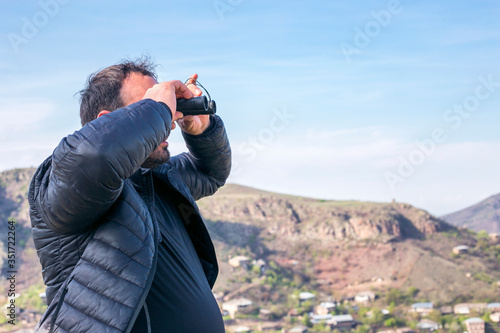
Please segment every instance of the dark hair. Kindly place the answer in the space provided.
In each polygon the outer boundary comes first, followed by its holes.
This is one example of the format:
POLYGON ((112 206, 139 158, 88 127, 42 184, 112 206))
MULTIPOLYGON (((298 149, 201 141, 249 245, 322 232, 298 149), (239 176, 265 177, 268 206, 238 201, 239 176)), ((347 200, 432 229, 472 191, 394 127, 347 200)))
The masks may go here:
POLYGON ((158 77, 154 71, 156 66, 150 61, 149 57, 143 57, 136 60, 125 60, 115 65, 108 67, 90 75, 87 80, 85 88, 80 91, 80 116, 82 126, 91 121, 97 118, 100 111, 105 110, 113 111, 124 106, 120 93, 123 82, 131 73, 140 73, 146 76, 150 76, 155 79, 158 77))

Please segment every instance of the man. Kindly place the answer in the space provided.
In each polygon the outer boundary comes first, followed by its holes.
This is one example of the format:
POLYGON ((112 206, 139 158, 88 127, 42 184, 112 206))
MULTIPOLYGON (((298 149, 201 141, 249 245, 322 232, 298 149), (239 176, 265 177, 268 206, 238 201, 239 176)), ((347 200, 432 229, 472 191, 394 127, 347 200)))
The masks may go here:
POLYGON ((195 203, 197 199, 212 194, 224 184, 230 170, 231 152, 223 124, 218 116, 185 116, 176 111, 176 99, 202 95, 196 84, 197 75, 192 75, 187 86, 179 81, 157 83, 152 64, 141 59, 135 62, 124 62, 107 68, 89 77, 86 88, 81 92, 81 118, 83 127, 62 140, 51 156, 37 169, 29 189, 30 212, 34 241, 42 267, 47 297, 48 307, 35 332, 113 332, 184 332, 223 333, 224 329, 220 311, 211 291, 218 271, 213 245, 195 203), (170 158, 167 141, 170 131, 176 127, 174 120, 180 127, 189 152, 170 158))

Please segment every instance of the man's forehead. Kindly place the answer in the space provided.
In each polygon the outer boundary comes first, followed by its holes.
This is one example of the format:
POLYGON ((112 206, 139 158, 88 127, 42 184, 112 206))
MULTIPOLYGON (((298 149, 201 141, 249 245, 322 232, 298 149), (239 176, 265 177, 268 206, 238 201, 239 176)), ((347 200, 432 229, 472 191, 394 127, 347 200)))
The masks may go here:
POLYGON ((121 98, 125 106, 136 102, 142 99, 147 90, 153 86, 158 83, 153 77, 144 75, 142 73, 138 73, 132 72, 124 79, 120 93, 121 98))

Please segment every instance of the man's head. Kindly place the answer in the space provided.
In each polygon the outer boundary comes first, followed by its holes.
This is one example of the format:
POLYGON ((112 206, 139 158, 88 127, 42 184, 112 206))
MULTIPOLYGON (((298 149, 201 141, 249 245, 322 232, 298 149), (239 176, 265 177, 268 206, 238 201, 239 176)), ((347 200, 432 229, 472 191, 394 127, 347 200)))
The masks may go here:
POLYGON ((132 74, 138 74, 150 77, 156 81, 156 75, 154 72, 155 66, 146 58, 134 61, 124 61, 118 64, 106 68, 89 76, 85 88, 80 91, 80 114, 82 126, 98 117, 99 113, 104 110, 112 111, 130 104, 126 100, 128 96, 124 96, 123 85, 125 80, 132 74))
MULTIPOLYGON (((147 90, 157 83, 156 76, 154 72, 155 65, 146 58, 135 61, 125 61, 115 65, 106 68, 89 76, 85 88, 80 91, 80 114, 82 126, 95 119, 105 114, 139 101, 142 99, 147 90)), ((154 168, 168 161, 170 155, 167 149, 168 145, 166 142, 162 142, 148 157, 141 166, 145 168, 154 168)))

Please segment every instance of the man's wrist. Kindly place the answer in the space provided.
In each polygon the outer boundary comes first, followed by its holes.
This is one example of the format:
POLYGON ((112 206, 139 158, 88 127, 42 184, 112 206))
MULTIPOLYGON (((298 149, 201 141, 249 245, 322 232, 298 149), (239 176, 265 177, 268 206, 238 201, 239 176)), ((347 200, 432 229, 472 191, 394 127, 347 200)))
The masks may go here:
POLYGON ((210 115, 208 125, 203 131, 197 134, 187 133, 189 132, 183 131, 181 132, 185 135, 194 137, 207 135, 211 133, 216 127, 216 120, 214 115, 210 115))

